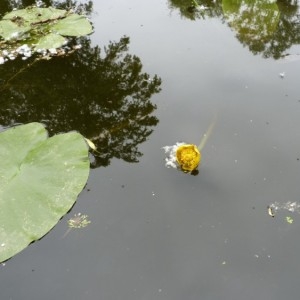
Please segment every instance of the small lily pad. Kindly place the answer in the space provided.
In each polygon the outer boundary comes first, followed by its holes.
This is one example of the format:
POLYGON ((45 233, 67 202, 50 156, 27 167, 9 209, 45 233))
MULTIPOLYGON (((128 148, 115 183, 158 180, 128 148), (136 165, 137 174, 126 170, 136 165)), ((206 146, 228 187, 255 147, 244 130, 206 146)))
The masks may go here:
POLYGON ((90 22, 88 21, 86 17, 77 14, 73 14, 61 20, 60 20, 55 24, 52 26, 52 30, 64 36, 75 36, 77 37, 87 35, 91 33, 92 33, 93 29, 90 22))
POLYGON ((63 37, 60 35, 52 33, 51 33, 39 39, 35 47, 35 50, 41 49, 45 49, 58 48, 65 44, 67 40, 63 37))
POLYGON ((2 36, 4 40, 11 40, 11 39, 19 37, 26 32, 30 30, 30 28, 29 26, 25 26, 19 25, 9 20, 1 20, 0 23, 0 36, 2 36))

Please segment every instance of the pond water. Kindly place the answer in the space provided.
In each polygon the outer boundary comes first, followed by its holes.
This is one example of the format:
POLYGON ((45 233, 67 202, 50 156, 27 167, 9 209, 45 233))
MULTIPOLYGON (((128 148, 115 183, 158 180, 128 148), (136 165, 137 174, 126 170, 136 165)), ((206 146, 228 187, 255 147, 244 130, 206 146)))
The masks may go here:
MULTIPOLYGON (((200 6, 195 6, 192 1, 100 0, 85 6, 94 25, 94 33, 87 39, 81 38, 82 48, 71 56, 32 63, 18 59, 1 65, 0 125, 4 127, 36 121, 43 122, 52 134, 76 130, 93 140, 101 154, 91 157, 92 169, 86 186, 72 209, 49 234, 0 266, 1 299, 12 300, 58 299, 153 300, 203 300, 298 299, 300 292, 299 278, 300 268, 299 210, 300 200, 300 86, 300 32, 299 9, 297 2, 281 1, 276 2, 234 1, 199 1, 200 6), (217 122, 203 150, 199 173, 196 177, 165 166, 165 154, 161 147, 181 141, 198 144, 215 116, 217 122), (91 222, 87 227, 68 230, 68 220, 78 213, 86 215, 91 222)), ((12 7, 11 1, 1 1, 1 15, 12 7)), ((33 1, 23 1, 24 6, 33 1)))

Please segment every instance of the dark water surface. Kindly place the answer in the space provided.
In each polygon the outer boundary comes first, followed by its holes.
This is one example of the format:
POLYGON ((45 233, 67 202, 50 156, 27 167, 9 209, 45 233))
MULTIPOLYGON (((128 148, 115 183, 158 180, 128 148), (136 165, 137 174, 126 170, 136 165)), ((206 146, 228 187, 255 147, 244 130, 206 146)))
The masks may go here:
MULTIPOLYGON (((0 122, 3 127, 35 121, 44 122, 52 134, 76 129, 94 141, 101 153, 98 157, 91 157, 93 166, 87 185, 73 208, 49 234, 0 266, 0 300, 38 300, 43 299, 102 300, 260 300, 300 299, 300 217, 299 213, 300 193, 300 84, 300 35, 299 8, 296 3, 281 1, 244 9, 255 13, 248 18, 254 22, 247 27, 247 18, 240 17, 238 8, 232 2, 202 2, 206 9, 193 8, 189 1, 103 0, 94 2, 90 14, 95 30, 89 39, 81 39, 82 49, 70 57, 35 64, 6 85, 1 92, 0 122), (163 146, 182 141, 198 144, 216 113, 217 117, 215 128, 204 149, 199 175, 193 176, 165 167, 163 146), (67 220, 78 212, 89 215, 92 224, 82 229, 73 229, 63 238, 68 227, 67 220), (273 205, 274 218, 268 214, 268 205, 273 205)), ((24 62, 19 60, 1 65, 2 83, 24 67, 24 62)))

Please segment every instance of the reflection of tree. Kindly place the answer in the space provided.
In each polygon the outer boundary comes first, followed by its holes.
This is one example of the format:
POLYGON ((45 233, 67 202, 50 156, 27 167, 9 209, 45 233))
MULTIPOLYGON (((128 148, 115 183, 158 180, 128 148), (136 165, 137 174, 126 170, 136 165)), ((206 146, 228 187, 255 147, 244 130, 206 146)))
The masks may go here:
MULTIPOLYGON (((80 1, 80 3, 77 2, 77 0, 66 0, 62 1, 52 0, 43 0, 42 3, 46 6, 44 7, 52 6, 57 8, 66 9, 75 8, 76 12, 78 13, 83 12, 87 14, 92 13, 93 3, 91 0, 80 1)), ((1 0, 0 3, 0 15, 2 15, 9 11, 10 11, 15 8, 16 9, 24 8, 36 4, 36 0, 1 0)))
POLYGON ((281 0, 277 2, 277 4, 279 9, 281 13, 281 17, 278 24, 277 29, 274 34, 272 38, 266 48, 264 52, 264 57, 268 57, 281 58, 284 52, 288 49, 294 45, 300 44, 300 34, 299 7, 296 2, 281 0))
POLYGON ((152 78, 146 73, 142 73, 142 65, 138 57, 127 54, 129 38, 125 37, 118 42, 111 43, 104 49, 105 55, 101 58, 99 47, 91 48, 89 39, 81 39, 82 49, 66 57, 57 57, 47 61, 43 60, 32 62, 29 68, 25 62, 18 60, 8 62, 0 67, 0 77, 0 119, 1 125, 7 126, 17 123, 25 123, 36 121, 45 123, 51 134, 73 130, 77 130, 95 143, 100 154, 95 153, 94 167, 108 165, 113 157, 121 158, 130 162, 136 162, 141 154, 138 150, 138 145, 146 140, 152 131, 152 127, 158 123, 158 119, 150 114, 156 109, 150 101, 151 96, 159 91, 161 82, 157 75, 152 78))
POLYGON ((300 44, 300 33, 299 8, 297 1, 289 0, 279 0, 275 2, 263 0, 218 0, 214 1, 208 0, 169 0, 171 9, 178 8, 182 16, 192 20, 202 18, 206 18, 217 17, 224 21, 237 32, 237 37, 240 42, 255 54, 261 53, 264 57, 272 57, 277 59, 283 56, 286 50, 293 45, 300 44), (236 10, 237 6, 241 9, 236 10), (232 8, 232 14, 229 13, 232 8), (248 7, 243 4, 247 3, 248 7))
POLYGON ((265 49, 265 45, 271 40, 273 35, 277 28, 280 16, 279 10, 277 4, 268 0, 238 0, 240 1, 232 0, 223 0, 222 3, 224 13, 228 23, 237 33, 237 37, 244 45, 248 45, 249 49, 254 53, 261 52, 265 49))
POLYGON ((218 17, 222 15, 222 6, 221 6, 219 1, 204 0, 200 1, 192 0, 170 0, 169 3, 170 9, 179 9, 181 15, 186 18, 188 19, 195 20, 201 18, 205 18, 218 17))

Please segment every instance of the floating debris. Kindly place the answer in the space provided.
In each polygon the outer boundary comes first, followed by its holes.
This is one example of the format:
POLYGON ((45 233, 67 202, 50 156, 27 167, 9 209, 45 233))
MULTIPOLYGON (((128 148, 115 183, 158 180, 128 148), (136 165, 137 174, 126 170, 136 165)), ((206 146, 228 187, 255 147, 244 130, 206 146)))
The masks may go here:
POLYGON ((181 146, 185 144, 186 143, 178 142, 175 145, 171 146, 165 146, 161 148, 166 152, 167 156, 165 159, 165 166, 169 168, 171 167, 176 169, 177 168, 179 167, 177 163, 176 155, 177 149, 181 146))
POLYGON ((97 151, 97 149, 95 145, 90 139, 86 138, 84 138, 86 142, 89 147, 90 148, 95 151, 97 151))
POLYGON ((80 213, 76 214, 75 213, 74 217, 68 220, 68 224, 69 228, 83 228, 90 224, 91 222, 92 221, 88 220, 88 215, 83 215, 80 213))
POLYGON ((44 5, 43 1, 39 0, 34 1, 37 3, 35 4, 37 8, 38 7, 43 7, 44 5))
MULTIPOLYGON (((269 205, 267 208, 268 213, 271 217, 275 217, 276 212, 280 210, 286 210, 292 213, 294 213, 295 212, 300 214, 300 203, 288 201, 288 202, 280 204, 279 202, 275 202, 269 205)), ((286 220, 289 224, 291 224, 293 223, 293 219, 287 215, 286 220)))
POLYGON ((293 202, 289 201, 281 204, 279 202, 275 202, 269 205, 268 207, 270 207, 275 214, 278 210, 288 210, 290 212, 296 212, 300 214, 300 204, 297 202, 293 202))
POLYGON ((270 206, 266 207, 268 208, 268 213, 271 217, 275 217, 275 214, 272 207, 270 206))
POLYGON ((285 76, 285 72, 280 72, 282 73, 279 73, 280 78, 282 78, 282 80, 285 76))
POLYGON ((83 228, 89 225, 91 222, 92 221, 88 220, 88 215, 79 213, 78 214, 74 214, 74 216, 68 220, 68 227, 69 227, 62 237, 60 238, 62 239, 66 237, 69 232, 73 229, 83 228))

